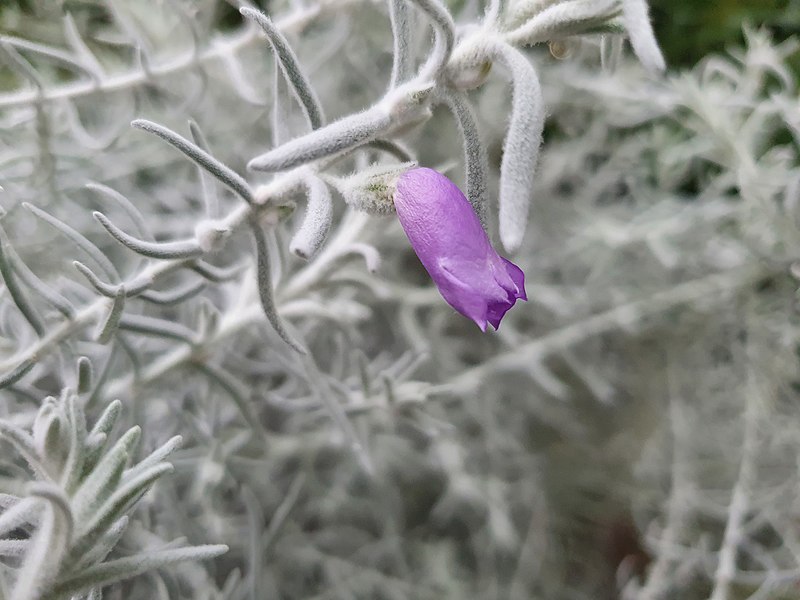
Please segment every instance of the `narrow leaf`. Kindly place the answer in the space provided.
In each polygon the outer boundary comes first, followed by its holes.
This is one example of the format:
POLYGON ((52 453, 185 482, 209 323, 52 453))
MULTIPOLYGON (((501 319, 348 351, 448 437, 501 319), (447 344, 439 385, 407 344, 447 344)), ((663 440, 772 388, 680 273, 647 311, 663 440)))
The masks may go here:
POLYGON ((114 491, 120 481, 128 459, 140 436, 140 431, 139 427, 134 427, 125 434, 102 458, 85 478, 73 496, 73 503, 78 521, 81 522, 87 519, 114 491))
POLYGON ((262 12, 246 7, 242 7, 239 12, 244 16, 256 22, 266 35, 279 61, 282 70, 295 95, 303 108, 312 130, 317 129, 325 122, 320 102, 313 89, 310 82, 300 66, 298 58, 283 35, 277 28, 262 12))
POLYGON ((66 388, 61 396, 68 416, 70 435, 68 456, 61 476, 61 486, 67 493, 71 493, 75 488, 83 470, 85 454, 85 443, 87 435, 85 417, 83 412, 78 405, 78 399, 76 395, 66 388))
POLYGON ((118 294, 120 286, 118 285, 112 285, 102 281, 90 268, 79 261, 73 261, 73 264, 78 271, 85 277, 96 291, 102 295, 109 298, 114 298, 118 294))
POLYGON ((244 265, 234 265, 230 267, 218 267, 210 264, 204 261, 199 260, 188 266, 188 267, 206 279, 214 283, 221 283, 232 280, 237 276, 241 274, 244 269, 244 265))
POLYGON ((91 390, 93 378, 93 370, 91 362, 86 356, 80 356, 77 362, 77 368, 78 372, 77 381, 77 392, 80 394, 86 394, 91 390))
POLYGON ((262 155, 252 159, 248 164, 248 169, 260 171, 277 171, 289 169, 321 158, 349 150, 377 137, 389 128, 392 122, 389 113, 381 106, 375 106, 361 113, 345 117, 322 128, 288 142, 262 155))
POLYGON ((119 328, 123 330, 151 336, 177 340, 191 344, 195 343, 195 333, 190 329, 178 323, 157 318, 140 315, 123 315, 119 323, 119 328))
POLYGON ((544 124, 544 111, 541 91, 536 71, 521 52, 506 44, 499 43, 493 46, 495 57, 511 72, 513 84, 512 111, 508 130, 505 140, 501 165, 499 204, 499 228, 500 238, 506 251, 513 252, 520 247, 525 231, 533 189, 535 173, 544 124))
POLYGON ((330 191, 324 181, 310 172, 303 180, 308 193, 308 197, 305 214, 302 223, 290 242, 290 248, 293 253, 302 258, 309 259, 315 254, 324 242, 330 230, 333 216, 333 208, 330 191))
POLYGON ((146 291, 140 294, 138 297, 151 303, 164 306, 168 306, 180 304, 189 299, 193 298, 205 289, 206 283, 202 280, 177 289, 166 291, 146 291))
POLYGON ((76 573, 81 571, 92 565, 103 561, 114 548, 125 533, 129 522, 129 517, 123 516, 112 524, 103 536, 101 536, 87 552, 80 556, 68 556, 64 563, 71 567, 72 572, 76 573))
POLYGON ((33 439, 26 431, 7 421, 0 420, 0 439, 4 438, 9 442, 26 461, 39 478, 47 480, 49 476, 41 463, 40 458, 33 439))
POLYGON ((41 590, 47 589, 55 577, 61 565, 61 561, 72 535, 72 517, 68 501, 60 490, 51 485, 35 484, 31 490, 31 495, 41 498, 46 501, 44 512, 19 572, 11 596, 12 600, 25 600, 41 597, 41 590))
MULTIPOLYGON (((109 403, 87 436, 85 463, 84 467, 86 471, 93 469, 100 457, 105 447, 110 433, 117 421, 120 413, 122 404, 119 400, 115 400, 109 403)), ((98 385, 102 384, 108 372, 108 364, 107 364, 98 381, 98 385)))
POLYGON ((263 510, 254 492, 248 486, 242 486, 240 494, 246 509, 247 517, 247 555, 249 570, 248 580, 251 598, 263 598, 264 594, 262 590, 263 570, 264 563, 263 556, 263 545, 261 541, 261 533, 264 528, 263 510))
POLYGON ((46 501, 57 515, 57 521, 59 521, 59 526, 63 531, 65 545, 71 539, 75 524, 74 517, 70 504, 69 499, 61 488, 51 483, 39 482, 34 482, 29 485, 29 493, 30 497, 40 498, 46 501))
POLYGON ((12 300, 19 310, 27 322, 39 337, 43 336, 45 332, 45 327, 44 322, 18 283, 14 271, 8 258, 10 245, 0 238, 0 274, 12 300))
POLYGON ((633 50, 637 57, 645 68, 654 73, 662 73, 666 68, 666 64, 656 41, 648 13, 648 7, 644 0, 622 0, 623 5, 623 18, 633 50))
POLYGON ((343 249, 341 256, 344 257, 350 255, 359 255, 364 259, 367 269, 370 273, 374 273, 378 271, 381 259, 378 251, 374 246, 364 243, 356 242, 348 245, 343 249))
POLYGON ((437 0, 408 0, 424 12, 433 22, 435 34, 435 41, 434 48, 420 71, 420 77, 424 79, 437 77, 443 70, 452 52, 455 42, 455 24, 452 17, 445 7, 437 0))
POLYGON ((122 194, 112 188, 96 182, 90 182, 85 185, 86 188, 114 201, 124 210, 131 220, 135 227, 140 237, 147 239, 148 241, 152 241, 152 235, 149 233, 147 225, 142 214, 134 205, 131 201, 122 194))
POLYGON ((231 189, 247 202, 253 204, 253 198, 252 191, 245 180, 238 174, 195 144, 189 141, 170 129, 155 123, 142 119, 132 121, 132 126, 152 133, 160 137, 175 147, 193 161, 201 166, 225 185, 231 189))
POLYGON ((28 524, 34 524, 38 521, 40 512, 42 507, 40 502, 33 498, 28 497, 21 500, 0 514, 0 536, 5 536, 16 529, 28 524))
POLYGON ((148 469, 159 464, 182 446, 183 439, 179 434, 171 438, 165 443, 154 451, 133 467, 125 472, 125 480, 127 481, 137 476, 148 469))
POLYGON ((102 323, 96 336, 98 343, 104 345, 108 343, 116 332, 123 314, 125 305, 126 295, 125 286, 119 285, 117 290, 105 319, 102 323))
POLYGON ((620 0, 571 0, 549 6, 528 20, 522 25, 506 35, 505 39, 509 44, 520 45, 524 44, 531 45, 582 33, 602 25, 617 16, 621 13, 620 0))
POLYGON ((28 203, 22 203, 23 207, 30 211, 36 216, 58 230, 72 241, 97 264, 107 277, 113 281, 117 281, 119 276, 114 266, 96 246, 84 236, 61 221, 42 210, 28 203))
POLYGON ((195 258, 201 256, 203 252, 195 238, 180 241, 159 243, 140 240, 126 233, 113 224, 106 216, 99 212, 94 212, 93 216, 116 240, 131 250, 146 257, 157 259, 180 259, 195 258))
POLYGON ((251 427, 256 435, 263 435, 264 431, 260 426, 260 420, 251 402, 246 396, 246 392, 242 389, 240 384, 223 370, 210 364, 197 362, 193 365, 228 395, 246 423, 251 427))
POLYGON ((410 47, 411 34, 410 17, 410 8, 406 0, 388 0, 393 38, 393 63, 389 88, 392 89, 405 82, 410 78, 412 66, 410 47))
POLYGON ((89 550, 107 531, 110 526, 127 512, 152 486, 157 479, 166 473, 172 471, 172 465, 163 463, 153 467, 142 473, 137 477, 119 487, 113 494, 94 514, 88 521, 78 522, 79 528, 76 539, 70 550, 71 557, 78 557, 89 550))
POLYGON ((0 376, 0 389, 7 387, 12 385, 24 377, 36 365, 36 361, 32 359, 26 359, 15 367, 12 370, 5 374, 0 376))
POLYGON ((110 561, 101 564, 87 569, 69 578, 64 579, 54 586, 52 592, 53 596, 60 597, 78 594, 94 587, 100 587, 131 578, 151 570, 162 568, 178 563, 189 561, 207 560, 228 552, 228 547, 224 545, 206 545, 149 552, 110 561))
POLYGON ((388 153, 396 158, 401 162, 415 162, 415 159, 410 150, 398 142, 386 139, 376 139, 367 143, 366 145, 377 150, 388 153))
POLYGON ((365 472, 371 475, 375 472, 372 461, 345 410, 340 403, 334 396, 325 375, 319 369, 311 355, 303 356, 302 362, 309 385, 316 397, 324 407, 332 420, 339 428, 365 472))
MULTIPOLYGON (((198 164, 197 168, 201 183, 206 216, 210 219, 216 218, 219 212, 219 201, 214 184, 205 169, 198 164)), ((189 124, 190 132, 195 143, 204 151, 210 154, 210 149, 207 141, 203 133, 198 124, 194 121, 190 119, 189 124)))
POLYGON ((262 542, 263 550, 265 554, 272 548, 296 504, 305 483, 305 475, 301 473, 294 478, 286 495, 271 517, 265 537, 262 542))
POLYGON ((75 310, 71 303, 63 296, 46 284, 34 273, 30 269, 17 254, 7 237, 4 230, 0 227, 0 255, 0 260, 6 260, 13 270, 26 285, 67 318, 71 318, 75 315, 75 310))
POLYGON ((259 296, 266 318, 281 338, 293 349, 300 354, 306 354, 305 349, 290 336, 277 312, 274 300, 271 274, 270 259, 264 234, 259 225, 251 222, 251 228, 253 236, 257 262, 257 281, 259 296))
POLYGON ((9 556, 18 557, 24 555, 28 549, 29 545, 29 540, 6 539, 4 540, 0 540, 0 556, 9 556))
POLYGON ((3 56, 4 60, 8 66, 22 77, 32 83, 36 88, 39 95, 42 94, 45 86, 41 78, 28 60, 19 53, 9 41, 0 39, 0 56, 3 56))
POLYGON ((92 436, 100 433, 108 434, 115 425, 121 411, 122 403, 118 400, 114 400, 108 404, 106 408, 96 422, 90 433, 92 436))
POLYGON ((64 15, 64 25, 65 39, 77 56, 80 63, 90 73, 97 82, 105 76, 103 67, 85 43, 79 31, 71 14, 67 12, 64 15))
POLYGON ((504 13, 504 9, 506 4, 505 0, 490 0, 486 8, 483 21, 483 27, 489 29, 497 29, 497 22, 504 13))
POLYGON ((455 117, 463 140, 467 197, 486 230, 487 224, 488 201, 487 196, 488 168, 488 160, 485 148, 480 138, 475 117, 465 93, 454 90, 443 91, 443 99, 455 117))

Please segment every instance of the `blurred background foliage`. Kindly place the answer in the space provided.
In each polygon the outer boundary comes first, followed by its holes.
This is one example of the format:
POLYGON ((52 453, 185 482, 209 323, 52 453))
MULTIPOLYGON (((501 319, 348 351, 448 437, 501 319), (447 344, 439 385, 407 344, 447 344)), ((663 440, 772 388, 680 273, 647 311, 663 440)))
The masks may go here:
MULTIPOLYGON (((800 34, 800 0, 651 0, 650 4, 657 37, 671 68, 691 67, 707 54, 724 51, 727 47, 743 45, 742 28, 744 24, 768 28, 774 40, 779 42, 791 36, 800 34)), ((41 14, 64 8, 83 8, 95 4, 103 4, 97 0, 3 0, 0 4, 0 29, 8 33, 14 32, 17 19, 10 15, 19 10, 25 13, 41 14)), ((237 12, 232 6, 228 9, 221 2, 219 17, 222 23, 234 26, 240 22, 237 12)), ((257 0, 257 4, 268 10, 270 0, 257 0)), ((800 59, 794 58, 792 65, 796 72, 800 71, 800 59)), ((30 25, 31 21, 26 19, 25 24, 30 25)))
MULTIPOLYGON (((800 33, 800 0, 651 0, 650 4, 657 37, 671 67, 690 67, 708 53, 720 52, 733 45, 743 44, 742 27, 744 23, 767 27, 777 42, 800 33)), ((793 65, 796 71, 800 64, 796 58, 793 65)))

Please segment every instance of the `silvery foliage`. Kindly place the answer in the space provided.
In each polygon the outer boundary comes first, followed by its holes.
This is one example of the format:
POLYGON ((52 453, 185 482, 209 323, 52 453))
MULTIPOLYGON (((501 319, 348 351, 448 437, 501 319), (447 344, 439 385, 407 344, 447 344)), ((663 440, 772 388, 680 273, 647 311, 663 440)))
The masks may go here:
MULTIPOLYGON (((133 426, 112 445, 108 436, 120 414, 122 404, 116 400, 107 406, 92 428, 88 430, 78 396, 66 389, 59 398, 45 397, 35 419, 30 434, 8 421, 0 421, 0 433, 27 463, 35 478, 33 483, 23 486, 24 495, 2 494, 0 498, 4 511, 0 517, 0 547, 4 556, 19 564, 13 588, 7 592, 11 598, 54 598, 79 596, 98 597, 103 586, 129 578, 154 568, 185 561, 212 558, 228 550, 225 545, 184 547, 163 542, 162 547, 112 560, 105 560, 128 529, 130 511, 160 477, 173 469, 164 459, 182 442, 180 436, 175 436, 145 458, 126 469, 126 465, 135 454, 141 428, 133 426)), ((89 361, 84 359, 79 362, 80 378, 78 387, 88 391, 91 386, 89 361)))
POLYGON ((749 30, 747 47, 726 58, 711 57, 689 73, 658 77, 664 67, 642 0, 540 0, 445 7, 436 0, 273 2, 269 17, 245 5, 233 29, 223 29, 222 1, 87 2, 68 15, 41 2, 35 20, 4 11, 0 102, 1 352, 0 598, 313 598, 564 598, 617 594, 627 598, 782 598, 798 581, 796 426, 792 262, 800 255, 797 84, 785 62, 797 48, 749 30), (413 256, 391 213, 391 184, 398 173, 417 161, 457 177, 485 224, 528 274, 529 304, 513 309, 496 335, 482 335, 444 304, 413 256), (546 115, 551 131, 538 159, 546 115), (528 48, 547 42, 552 56, 528 48), (622 49, 627 38, 638 63, 622 49))

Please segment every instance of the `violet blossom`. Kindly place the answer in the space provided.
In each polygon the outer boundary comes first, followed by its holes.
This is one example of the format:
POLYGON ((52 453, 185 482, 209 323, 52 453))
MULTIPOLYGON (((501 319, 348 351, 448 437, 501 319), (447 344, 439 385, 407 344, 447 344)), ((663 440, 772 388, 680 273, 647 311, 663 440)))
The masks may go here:
POLYGON ((497 254, 470 203, 456 185, 443 175, 429 168, 413 168, 402 174, 397 181, 394 202, 398 218, 414 250, 448 304, 472 320, 485 332, 488 321, 497 330, 502 318, 518 299, 527 300, 524 284, 524 274, 519 267, 497 254))

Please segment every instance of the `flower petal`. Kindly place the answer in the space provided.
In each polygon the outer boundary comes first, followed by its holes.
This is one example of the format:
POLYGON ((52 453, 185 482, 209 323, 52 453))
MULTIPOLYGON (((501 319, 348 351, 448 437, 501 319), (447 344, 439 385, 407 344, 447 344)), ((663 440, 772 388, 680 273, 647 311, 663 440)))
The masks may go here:
POLYGON ((487 319, 489 323, 491 323, 495 330, 499 329, 500 323, 506 312, 515 305, 513 300, 512 302, 496 303, 490 304, 487 311, 487 319))
POLYGON ((413 248, 425 266, 443 256, 453 257, 462 256, 469 260, 473 260, 492 251, 489 241, 471 205, 456 185, 436 171, 426 168, 416 168, 408 171, 399 178, 394 198, 397 214, 413 248))
POLYGON ((528 300, 524 285, 525 279, 524 272, 516 265, 510 261, 502 257, 500 257, 503 262, 508 273, 517 288, 517 298, 527 301, 528 300))

